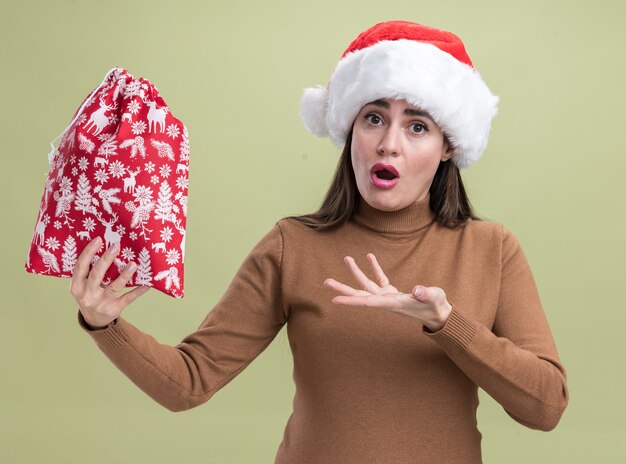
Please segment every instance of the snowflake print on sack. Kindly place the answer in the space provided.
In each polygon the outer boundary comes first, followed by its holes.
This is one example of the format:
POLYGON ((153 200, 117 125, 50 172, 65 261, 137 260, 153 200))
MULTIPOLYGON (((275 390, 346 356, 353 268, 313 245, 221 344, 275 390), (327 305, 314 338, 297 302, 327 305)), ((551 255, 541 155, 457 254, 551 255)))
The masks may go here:
POLYGON ((138 101, 134 100, 129 103, 127 108, 128 112, 132 114, 132 115, 136 115, 139 111, 141 107, 141 105, 138 101))
POLYGON ((132 133, 135 135, 139 135, 143 134, 146 130, 146 123, 143 121, 138 121, 132 124, 132 133))
POLYGON ((189 148, 187 127, 174 117, 154 86, 144 78, 135 78, 122 68, 115 68, 85 100, 60 138, 61 142, 49 158, 50 170, 45 185, 26 263, 26 270, 33 273, 71 278, 78 257, 86 245, 97 236, 104 242, 91 261, 97 263, 106 249, 114 244, 119 245, 121 251, 103 277, 103 283, 111 283, 130 262, 137 263, 137 271, 127 286, 148 285, 176 298, 183 297, 184 251, 186 228, 189 148))
POLYGON ((84 171, 86 170, 89 164, 87 158, 83 157, 81 157, 78 162, 78 166, 79 170, 84 171))
POLYGON ((121 178, 125 173, 126 171, 125 166, 119 161, 113 161, 109 166, 108 170, 112 177, 116 178, 117 179, 121 178))
POLYGON ((57 251, 55 250, 58 249, 60 245, 59 241, 55 238, 54 237, 50 237, 46 240, 45 247, 53 251, 57 251))
POLYGON ((171 170, 170 166, 166 165, 162 165, 159 170, 160 176, 164 179, 165 179, 170 176, 171 170))
POLYGON ((104 169, 99 169, 95 172, 94 176, 95 180, 101 184, 103 184, 107 182, 109 178, 108 174, 107 173, 104 169))
POLYGON ((166 262, 171 265, 177 264, 179 261, 180 257, 179 252, 175 249, 171 249, 166 252, 166 262))
POLYGON ((173 232, 171 228, 169 227, 163 227, 165 228, 161 229, 160 236, 162 241, 166 243, 169 243, 173 236, 173 232))
POLYGON ((178 189, 183 190, 188 189, 188 180, 186 177, 182 176, 181 176, 177 178, 176 185, 178 189))
POLYGON ((90 232, 92 232, 95 228, 96 224, 94 219, 92 218, 87 218, 83 220, 83 225, 84 229, 90 232))
POLYGON ((176 139, 179 135, 180 133, 180 129, 174 124, 170 124, 167 128, 166 132, 168 136, 172 138, 172 139, 176 139))
POLYGON ((125 247, 121 252, 121 254, 122 258, 129 262, 133 260, 135 256, 135 253, 132 248, 128 247, 125 247))

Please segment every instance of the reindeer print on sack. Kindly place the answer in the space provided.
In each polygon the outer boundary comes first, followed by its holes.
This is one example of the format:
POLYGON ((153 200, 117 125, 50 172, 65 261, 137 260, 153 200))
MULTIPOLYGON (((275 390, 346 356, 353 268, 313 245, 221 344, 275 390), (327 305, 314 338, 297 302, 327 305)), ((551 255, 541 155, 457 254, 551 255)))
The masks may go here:
POLYGON ((100 108, 92 113, 88 122, 85 127, 85 130, 89 131, 94 127, 95 131, 93 135, 98 135, 110 123, 109 118, 106 114, 106 112, 117 109, 117 105, 111 106, 107 105, 101 97, 100 102, 100 108))
POLYGON ((88 243, 97 236, 102 237, 103 245, 94 258, 94 264, 108 248, 116 244, 121 252, 105 275, 103 282, 112 282, 130 261, 137 263, 137 270, 129 285, 149 285, 178 299, 185 295, 183 286, 189 164, 189 141, 187 128, 174 117, 154 86, 144 78, 135 78, 122 68, 115 68, 108 73, 103 83, 82 103, 52 158, 25 266, 28 272, 61 277, 71 277, 77 258, 88 243))

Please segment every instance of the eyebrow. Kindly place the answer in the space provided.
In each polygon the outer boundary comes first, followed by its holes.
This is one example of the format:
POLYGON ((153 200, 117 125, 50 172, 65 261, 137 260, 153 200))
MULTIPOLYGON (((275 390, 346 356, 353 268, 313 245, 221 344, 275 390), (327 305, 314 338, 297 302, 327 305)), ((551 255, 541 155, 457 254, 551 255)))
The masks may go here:
MULTIPOLYGON (((419 116, 426 117, 433 120, 432 116, 428 112, 411 108, 404 108, 404 115, 419 116)), ((366 104, 367 105, 373 105, 381 107, 388 109, 390 108, 390 104, 386 101, 381 99, 377 99, 366 104)))

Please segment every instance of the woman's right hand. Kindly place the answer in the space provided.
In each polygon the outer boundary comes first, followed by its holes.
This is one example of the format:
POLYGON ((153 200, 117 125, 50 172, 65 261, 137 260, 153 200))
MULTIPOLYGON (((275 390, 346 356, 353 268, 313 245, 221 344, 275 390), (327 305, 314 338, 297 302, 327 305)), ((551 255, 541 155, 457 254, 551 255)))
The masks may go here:
POLYGON ((134 262, 130 262, 116 279, 107 286, 102 284, 105 274, 119 252, 119 246, 113 244, 90 270, 90 265, 102 242, 101 237, 96 237, 85 248, 77 260, 70 287, 70 292, 78 304, 83 317, 88 324, 95 329, 104 327, 119 317, 124 308, 149 290, 148 286, 138 287, 127 293, 121 294, 126 284, 136 271, 137 266, 134 262))

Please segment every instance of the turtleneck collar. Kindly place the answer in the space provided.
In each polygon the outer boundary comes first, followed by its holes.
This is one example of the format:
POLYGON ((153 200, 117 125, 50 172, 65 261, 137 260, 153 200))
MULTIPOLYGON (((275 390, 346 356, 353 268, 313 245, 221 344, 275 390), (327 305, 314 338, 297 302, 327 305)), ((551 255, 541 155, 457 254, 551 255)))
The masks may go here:
POLYGON ((430 225, 436 219, 436 215, 429 207, 430 194, 429 192, 425 198, 399 210, 393 211, 385 211, 379 210, 371 206, 360 196, 359 205, 351 220, 356 223, 375 232, 391 234, 408 234, 416 232, 430 225))

